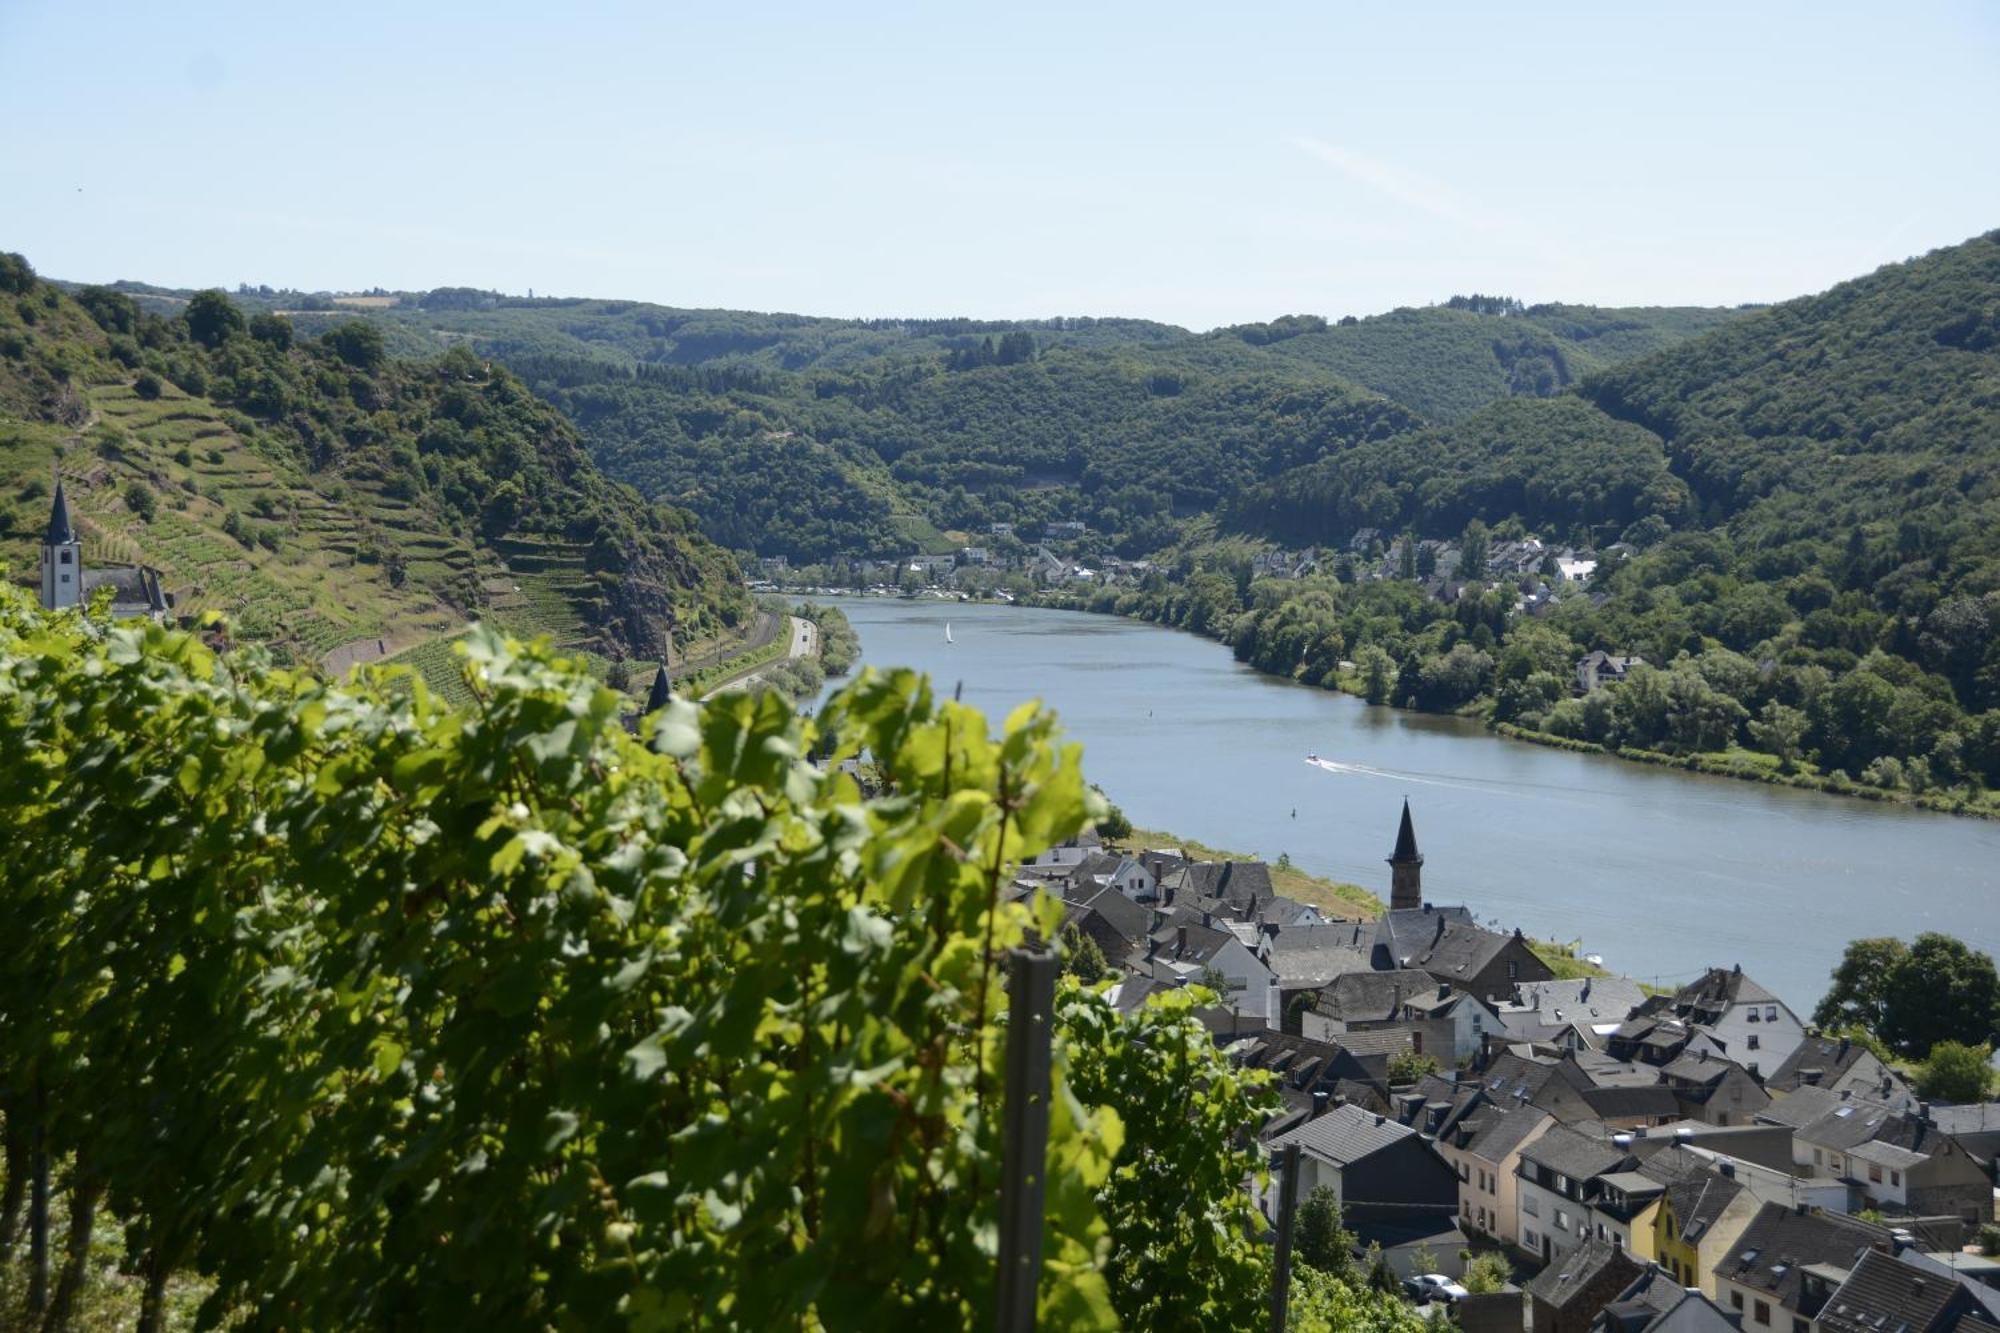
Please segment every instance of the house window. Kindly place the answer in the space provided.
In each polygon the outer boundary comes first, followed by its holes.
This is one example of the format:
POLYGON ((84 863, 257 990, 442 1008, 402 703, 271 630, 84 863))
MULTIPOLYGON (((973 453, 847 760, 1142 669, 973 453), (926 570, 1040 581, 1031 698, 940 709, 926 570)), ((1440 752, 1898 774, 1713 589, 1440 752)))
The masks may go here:
POLYGON ((1515 961, 1509 961, 1507 964, 1507 976, 1509 980, 1518 979, 1519 973, 1519 964, 1515 961))
POLYGON ((1753 1318, 1760 1324, 1768 1325, 1771 1321, 1771 1312, 1769 1304, 1763 1300, 1754 1301, 1753 1312, 1753 1318))
POLYGON ((1555 1211, 1554 1218, 1555 1225, 1559 1231, 1568 1231, 1569 1221, 1566 1211, 1559 1208, 1555 1211))
POLYGON ((1755 1050, 1759 1049, 1759 1038, 1757 1034, 1749 1034, 1747 1038, 1747 1047, 1751 1050, 1755 1050))
POLYGON ((1816 1147, 1813 1151, 1813 1157, 1815 1165, 1822 1165, 1824 1162, 1824 1154, 1822 1149, 1816 1147))
POLYGON ((1877 1164, 1870 1164, 1868 1170, 1868 1176, 1870 1181, 1877 1184, 1881 1183, 1883 1179, 1883 1175, 1881 1166, 1877 1164))
POLYGON ((1569 1178, 1558 1172, 1555 1176, 1555 1190, 1566 1195, 1569 1193, 1569 1178))
POLYGON ((1461 1211, 1463 1216, 1470 1219, 1472 1210, 1469 1200, 1461 1202, 1461 1211))
POLYGON ((1524 1194, 1521 1199, 1521 1210, 1524 1215, 1532 1217, 1539 1217, 1539 1204, 1536 1198, 1531 1195, 1524 1194))
POLYGON ((65 549, 59 553, 59 563, 66 566, 72 564, 72 557, 73 553, 69 550, 65 549))
POLYGON ((1745 1300, 1741 1291, 1733 1290, 1730 1293, 1730 1301, 1733 1308, 1740 1312, 1745 1308, 1745 1300))
POLYGON ((1794 1316, 1792 1320, 1792 1333, 1810 1333, 1810 1322, 1806 1319, 1794 1316))
POLYGON ((1753 1006, 1748 1011, 1746 1017, 1746 1021, 1754 1023, 1759 1021, 1759 1011, 1753 1006))
POLYGON ((1765 1008, 1764 1014, 1766 1021, 1776 1021, 1778 1017, 1778 1011, 1776 1005, 1770 1005, 1765 1008))
POLYGON ((1899 1171, 1892 1170, 1890 1174, 1890 1183, 1894 1186, 1899 1188, 1902 1184, 1899 1171))
POLYGON ((1458 1175, 1462 1182, 1470 1179, 1470 1170, 1464 1162, 1458 1163, 1458 1175))
POLYGON ((1531 1229, 1523 1229, 1523 1246, 1530 1251, 1536 1251, 1539 1247, 1540 1239, 1537 1233, 1531 1229))

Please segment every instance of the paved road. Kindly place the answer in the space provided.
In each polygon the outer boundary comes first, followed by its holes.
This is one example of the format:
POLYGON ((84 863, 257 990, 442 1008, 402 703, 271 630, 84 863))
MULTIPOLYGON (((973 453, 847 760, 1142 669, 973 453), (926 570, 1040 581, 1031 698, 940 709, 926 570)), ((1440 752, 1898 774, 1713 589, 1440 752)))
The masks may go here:
MULTIPOLYGON (((812 622, 793 616, 788 616, 791 637, 787 649, 786 660, 794 660, 814 654, 818 649, 818 628, 812 622)), ((736 676, 719 683, 702 697, 707 698, 726 690, 744 687, 772 669, 777 663, 765 664, 742 675, 736 676)))

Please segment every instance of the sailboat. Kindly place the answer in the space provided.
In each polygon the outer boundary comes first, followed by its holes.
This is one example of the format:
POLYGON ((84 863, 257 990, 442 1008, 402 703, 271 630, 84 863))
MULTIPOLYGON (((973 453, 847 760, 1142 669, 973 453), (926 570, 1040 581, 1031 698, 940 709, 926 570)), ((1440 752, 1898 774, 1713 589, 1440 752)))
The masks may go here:
POLYGON ((952 636, 950 624, 947 620, 945 626, 944 633, 944 637, 947 644, 953 644, 955 641, 952 636))

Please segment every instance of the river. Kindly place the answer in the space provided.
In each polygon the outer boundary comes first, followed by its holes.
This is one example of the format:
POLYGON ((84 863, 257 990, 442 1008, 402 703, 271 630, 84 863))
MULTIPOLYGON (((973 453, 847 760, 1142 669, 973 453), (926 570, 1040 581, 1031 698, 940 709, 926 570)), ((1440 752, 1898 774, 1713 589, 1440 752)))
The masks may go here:
POLYGON ((1425 897, 1537 936, 1580 941, 1614 970, 1664 986, 1689 980, 1704 966, 1738 964, 1806 1016, 1851 937, 1943 931, 2000 955, 2000 824, 1555 750, 1494 736, 1475 723, 1370 706, 1355 698, 1272 678, 1236 662, 1227 648, 1190 634, 1113 617, 1003 605, 841 598, 869 665, 917 667, 998 722, 1022 699, 1041 697, 1084 746, 1084 770, 1138 825, 1273 859, 1283 852, 1304 869, 1387 893, 1387 865, 1402 798, 1409 797, 1422 854, 1425 897))

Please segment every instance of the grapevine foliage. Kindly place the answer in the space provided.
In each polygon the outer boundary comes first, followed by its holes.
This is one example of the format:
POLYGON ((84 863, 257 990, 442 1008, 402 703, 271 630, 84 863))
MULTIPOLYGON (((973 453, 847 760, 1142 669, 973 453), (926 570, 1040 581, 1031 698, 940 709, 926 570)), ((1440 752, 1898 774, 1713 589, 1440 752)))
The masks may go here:
MULTIPOLYGON (((616 695, 549 651, 475 632, 461 649, 473 702, 446 707, 412 673, 377 668, 338 686, 274 667, 252 650, 219 656, 192 634, 40 611, 11 589, 0 589, 0 801, 9 946, 0 956, 0 1083, 10 1130, 39 1125, 76 1182, 97 1182, 146 1272, 201 1271, 217 1284, 203 1318, 252 1329, 961 1328, 989 1321, 996 1239, 1006 951, 1032 932, 1053 938, 1058 909, 1007 901, 1014 863, 1078 832, 1099 809, 1049 712, 1023 706, 1000 732, 909 673, 867 673, 805 724, 774 697, 674 703, 628 735, 616 695), (866 798, 839 761, 866 751, 886 784, 866 798)), ((1148 1324, 1175 1280, 1199 1307, 1223 1280, 1263 1293, 1240 1187, 1254 1164, 1229 1142, 1269 1109, 1255 1077, 1235 1074, 1181 1011, 1121 1018, 1100 995, 1071 991, 1059 1024, 1041 1307, 1048 1328, 1148 1324), (1140 1292, 1115 1308, 1106 1273, 1140 1292), (1165 1110, 1193 1105, 1177 1143, 1165 1110)))

